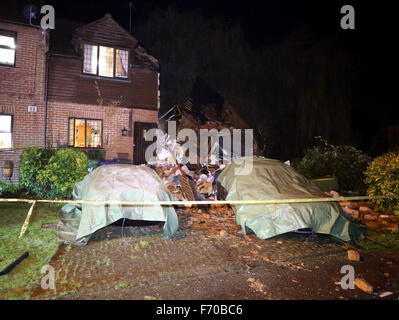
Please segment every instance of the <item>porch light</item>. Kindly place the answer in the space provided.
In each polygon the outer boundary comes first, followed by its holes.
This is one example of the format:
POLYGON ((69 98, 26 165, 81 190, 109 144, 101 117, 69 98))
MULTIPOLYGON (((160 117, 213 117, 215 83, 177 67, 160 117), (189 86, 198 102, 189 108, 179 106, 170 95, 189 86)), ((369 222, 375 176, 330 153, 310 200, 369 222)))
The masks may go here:
POLYGON ((128 135, 128 131, 125 127, 123 130, 122 128, 122 136, 127 136, 128 135))

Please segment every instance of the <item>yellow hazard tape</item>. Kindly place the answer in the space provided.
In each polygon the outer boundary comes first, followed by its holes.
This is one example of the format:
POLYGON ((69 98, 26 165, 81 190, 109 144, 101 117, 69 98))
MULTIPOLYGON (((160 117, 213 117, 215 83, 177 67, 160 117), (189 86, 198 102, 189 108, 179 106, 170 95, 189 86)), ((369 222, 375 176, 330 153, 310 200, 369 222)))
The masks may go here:
POLYGON ((294 199, 283 199, 261 200, 224 200, 202 201, 117 201, 85 200, 49 200, 41 199, 37 200, 27 199, 20 199, 16 198, 14 199, 0 198, 0 202, 25 202, 32 203, 22 228, 19 238, 21 238, 27 229, 34 205, 38 202, 45 203, 74 203, 98 205, 102 204, 111 205, 139 205, 143 206, 147 205, 152 206, 157 205, 166 206, 175 205, 177 206, 182 205, 186 206, 197 205, 224 205, 226 204, 235 205, 252 204, 250 205, 261 204, 271 204, 294 203, 328 202, 348 201, 352 201, 387 198, 386 196, 354 196, 356 197, 320 198, 294 199))
POLYGON ((43 148, 43 146, 26 146, 22 147, 8 147, 10 148, 2 147, 1 146, 0 151, 6 151, 17 150, 21 149, 38 148, 43 148))
POLYGON ((233 205, 248 204, 270 204, 293 203, 325 202, 353 201, 375 199, 387 198, 387 196, 355 196, 353 197, 343 197, 333 198, 329 197, 321 198, 289 199, 254 200, 216 200, 206 201, 208 200, 200 201, 181 201, 177 200, 171 201, 114 201, 106 200, 108 201, 96 200, 52 200, 40 199, 36 200, 28 199, 14 199, 0 198, 0 202, 30 202, 34 201, 44 203, 69 203, 92 204, 122 205, 159 205, 163 206, 172 205, 220 205, 229 204, 233 205))
POLYGON ((19 237, 20 238, 22 237, 26 230, 28 226, 31 214, 32 214, 34 205, 36 204, 36 201, 33 201, 26 218, 24 223, 21 229, 21 231, 19 237))

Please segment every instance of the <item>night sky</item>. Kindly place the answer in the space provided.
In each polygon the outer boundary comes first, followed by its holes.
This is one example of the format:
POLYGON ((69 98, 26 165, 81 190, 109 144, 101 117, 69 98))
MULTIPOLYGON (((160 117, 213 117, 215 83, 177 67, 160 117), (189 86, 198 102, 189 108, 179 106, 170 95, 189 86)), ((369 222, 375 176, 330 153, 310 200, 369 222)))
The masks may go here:
MULTIPOLYGON (((158 8, 165 9, 172 7, 180 11, 200 13, 207 17, 222 17, 232 24, 239 24, 244 31, 246 41, 254 48, 270 45, 280 41, 296 30, 308 28, 321 39, 334 35, 339 41, 339 45, 358 57, 362 65, 352 85, 352 120, 356 135, 356 146, 365 149, 369 147, 370 141, 382 125, 398 124, 399 113, 396 100, 397 82, 395 77, 397 64, 397 51, 394 44, 397 38, 396 14, 390 1, 380 2, 348 1, 247 1, 203 0, 199 1, 189 0, 167 0, 163 1, 147 0, 133 0, 132 23, 134 32, 136 27, 145 23, 152 11, 158 8), (340 25, 341 14, 339 9, 346 4, 354 6, 356 14, 356 30, 341 30, 340 25)), ((60 17, 85 22, 89 22, 101 17, 106 13, 111 13, 114 18, 127 29, 129 28, 129 0, 120 0, 106 1, 102 0, 70 1, 51 0, 41 1, 21 1, 3 2, 0 7, 19 12, 25 3, 50 4, 55 7, 56 19, 60 17)))

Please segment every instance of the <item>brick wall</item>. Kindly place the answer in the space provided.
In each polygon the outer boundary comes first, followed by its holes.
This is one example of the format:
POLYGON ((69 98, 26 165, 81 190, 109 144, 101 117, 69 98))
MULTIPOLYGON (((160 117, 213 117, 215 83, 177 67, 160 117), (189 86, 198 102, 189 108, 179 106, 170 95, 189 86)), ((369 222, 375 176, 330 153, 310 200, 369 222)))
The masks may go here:
MULTIPOLYGON (((0 22, 0 29, 17 32, 16 65, 12 67, 8 66, 0 66, 0 114, 13 114, 13 147, 18 149, 11 151, 0 151, 0 181, 6 181, 3 176, 2 168, 5 160, 12 160, 14 164, 14 172, 11 181, 17 184, 19 177, 19 162, 23 147, 32 146, 43 146, 44 140, 44 114, 45 104, 44 100, 45 82, 46 56, 48 45, 41 43, 44 37, 41 29, 4 23, 0 22), (36 104, 37 112, 28 112, 28 106, 36 104)), ((69 117, 103 119, 103 146, 106 151, 106 159, 116 158, 118 153, 127 153, 130 160, 133 160, 133 142, 134 122, 157 122, 158 114, 157 110, 153 110, 122 108, 55 101, 49 101, 48 106, 47 139, 47 145, 54 147, 68 144, 68 121, 69 117), (129 136, 123 137, 121 132, 123 128, 129 129, 129 136)))
MULTIPOLYGON (((13 147, 38 146, 43 145, 44 137, 44 99, 45 77, 45 54, 49 47, 42 43, 43 37, 41 29, 4 23, 0 23, 0 30, 17 31, 17 39, 15 67, 5 66, 0 65, 0 114, 9 114, 13 115, 13 147), (28 112, 28 105, 37 105, 37 112, 28 112)), ((19 160, 22 149, 11 151, 0 151, 0 181, 5 181, 2 170, 5 160, 12 160, 14 163, 14 172, 11 181, 16 184, 19 178, 19 160)))
POLYGON ((117 157, 117 153, 127 153, 130 160, 133 160, 133 141, 134 121, 145 122, 157 122, 158 115, 156 110, 133 109, 127 108, 69 103, 51 101, 48 105, 48 128, 47 141, 49 146, 54 147, 68 144, 68 126, 69 118, 73 117, 78 118, 103 120, 103 147, 106 152, 106 159, 110 160, 117 157), (122 136, 122 131, 125 127, 131 133, 127 136, 122 136))

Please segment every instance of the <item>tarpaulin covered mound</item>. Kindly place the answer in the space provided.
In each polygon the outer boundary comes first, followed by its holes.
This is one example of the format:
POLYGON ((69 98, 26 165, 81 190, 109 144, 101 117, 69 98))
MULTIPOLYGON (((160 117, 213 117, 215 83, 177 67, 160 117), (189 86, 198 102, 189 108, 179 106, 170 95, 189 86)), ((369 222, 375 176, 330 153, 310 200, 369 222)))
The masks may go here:
MULTIPOLYGON (((101 166, 90 173, 81 181, 76 184, 72 193, 74 200, 133 201, 173 201, 173 197, 154 170, 145 166, 121 165, 122 164, 101 166)), ((71 203, 64 206, 61 211, 58 227, 58 237, 60 241, 67 242, 86 243, 92 234, 96 231, 122 218, 134 220, 157 221, 164 221, 164 237, 169 238, 178 230, 178 219, 175 211, 172 206, 149 205, 141 206, 137 205, 131 206, 121 205, 87 204, 71 203)))
MULTIPOLYGON (((315 203, 296 203, 261 205, 257 204, 251 205, 239 205, 235 206, 237 224, 241 224, 244 234, 249 227, 260 239, 265 239, 288 232, 308 227, 317 233, 329 234, 344 241, 357 240, 364 231, 361 225, 349 220, 349 216, 345 213, 337 202, 317 202, 315 203)), ((231 162, 219 175, 218 180, 228 192, 226 200, 257 200, 292 199, 324 198, 329 197, 291 167, 276 160, 257 157, 253 157, 253 170, 248 174, 240 174, 245 172, 245 164, 250 165, 250 158, 242 158, 240 162, 231 162)))

